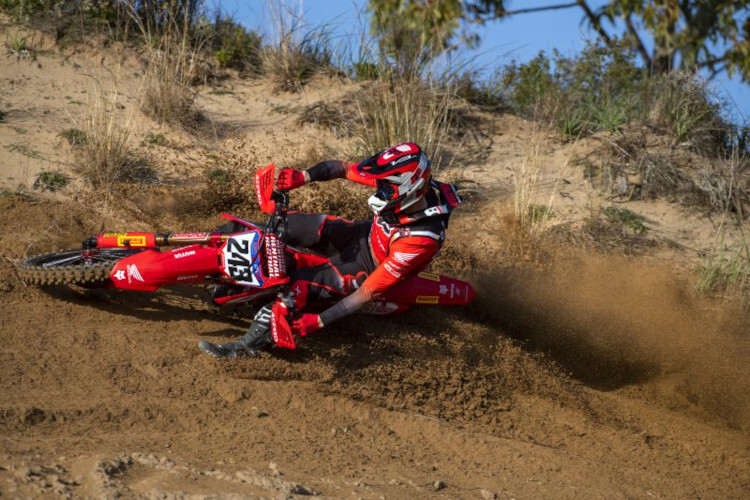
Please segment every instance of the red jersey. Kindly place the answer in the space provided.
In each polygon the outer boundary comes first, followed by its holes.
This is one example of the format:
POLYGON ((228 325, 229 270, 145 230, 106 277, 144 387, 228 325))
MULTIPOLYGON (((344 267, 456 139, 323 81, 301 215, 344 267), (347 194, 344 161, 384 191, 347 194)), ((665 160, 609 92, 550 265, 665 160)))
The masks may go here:
MULTIPOLYGON (((404 225, 394 225, 387 223, 381 216, 374 216, 370 232, 369 241, 371 254, 378 267, 370 274, 360 287, 370 297, 378 296, 408 276, 417 273, 425 268, 438 252, 444 239, 445 229, 442 219, 431 217, 431 221, 426 220, 404 225)), ((356 163, 346 164, 345 176, 348 180, 376 188, 375 180, 361 175, 356 169, 356 163)))

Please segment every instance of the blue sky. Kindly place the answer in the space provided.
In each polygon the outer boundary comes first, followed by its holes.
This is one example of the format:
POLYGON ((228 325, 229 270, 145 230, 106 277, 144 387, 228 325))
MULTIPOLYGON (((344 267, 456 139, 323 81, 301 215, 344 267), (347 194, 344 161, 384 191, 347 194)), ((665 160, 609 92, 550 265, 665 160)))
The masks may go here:
MULTIPOLYGON (((555 48, 565 54, 571 55, 583 49, 586 39, 594 39, 596 34, 581 22, 583 12, 578 8, 567 9, 520 15, 501 21, 493 21, 476 30, 482 40, 479 49, 467 56, 472 58, 472 64, 484 68, 489 72, 493 67, 502 66, 514 59, 524 63, 538 54, 541 49, 550 52, 555 48)), ((302 10, 306 21, 312 26, 324 25, 333 33, 335 44, 356 46, 366 20, 359 12, 363 11, 366 0, 286 0, 286 4, 302 10)), ((220 5, 223 10, 232 15, 247 27, 270 36, 273 24, 269 6, 277 3, 281 0, 214 0, 213 4, 209 1, 209 6, 220 5)), ((735 122, 750 123, 750 84, 740 82, 738 78, 729 79, 723 74, 711 80, 710 84, 715 93, 729 105, 727 111, 735 122)), ((530 7, 554 4, 554 0, 525 0, 510 3, 511 8, 530 7)), ((595 6, 603 4, 604 0, 591 0, 590 5, 595 6)))

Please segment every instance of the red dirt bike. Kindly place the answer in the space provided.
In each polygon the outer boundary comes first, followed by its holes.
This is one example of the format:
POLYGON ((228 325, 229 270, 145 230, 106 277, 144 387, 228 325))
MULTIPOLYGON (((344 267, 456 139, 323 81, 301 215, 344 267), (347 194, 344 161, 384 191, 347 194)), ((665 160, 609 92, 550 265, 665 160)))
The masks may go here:
MULTIPOLYGON (((239 231, 228 233, 220 231, 208 232, 164 234, 139 232, 103 233, 84 240, 81 249, 40 255, 23 261, 18 268, 23 280, 30 284, 43 285, 73 284, 152 292, 166 285, 208 284, 227 285, 238 293, 212 299, 218 305, 233 304, 264 300, 277 296, 282 299, 275 302, 272 334, 277 345, 292 349, 297 346, 286 318, 295 316, 286 268, 291 261, 297 269, 317 265, 326 261, 324 257, 285 245, 286 218, 289 201, 289 192, 274 190, 275 168, 273 164, 258 170, 255 176, 255 190, 261 210, 270 215, 265 227, 222 213, 223 218, 230 220, 239 231), (179 246, 167 252, 160 249, 165 246, 179 246)), ((382 315, 404 311, 416 305, 467 305, 474 299, 474 291, 470 284, 460 280, 426 272, 422 272, 408 278, 365 306, 361 312, 382 315)))

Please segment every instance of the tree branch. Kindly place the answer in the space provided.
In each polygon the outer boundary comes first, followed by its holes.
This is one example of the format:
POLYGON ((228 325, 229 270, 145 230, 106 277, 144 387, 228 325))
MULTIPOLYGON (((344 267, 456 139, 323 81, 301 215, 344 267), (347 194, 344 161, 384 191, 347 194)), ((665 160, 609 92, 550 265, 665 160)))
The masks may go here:
POLYGON ((636 43, 636 47, 644 61, 644 64, 647 68, 651 68, 652 64, 652 59, 645 47, 633 24, 632 19, 629 13, 625 18, 626 25, 630 34, 634 39, 636 43))
POLYGON ((591 24, 604 41, 610 46, 612 42, 611 38, 601 25, 600 16, 597 16, 591 9, 585 0, 577 0, 577 4, 583 9, 586 16, 591 24))
POLYGON ((693 24, 693 18, 691 10, 690 11, 691 0, 683 0, 678 2, 678 6, 684 17, 688 25, 693 24))
POLYGON ((697 61, 698 65, 703 67, 707 66, 710 67, 718 63, 722 62, 726 62, 729 58, 729 53, 724 53, 726 54, 701 61, 697 61))
POLYGON ((578 2, 570 2, 572 3, 545 6, 529 8, 512 10, 503 11, 498 17, 510 16, 511 15, 538 12, 550 10, 559 10, 578 6, 578 2))

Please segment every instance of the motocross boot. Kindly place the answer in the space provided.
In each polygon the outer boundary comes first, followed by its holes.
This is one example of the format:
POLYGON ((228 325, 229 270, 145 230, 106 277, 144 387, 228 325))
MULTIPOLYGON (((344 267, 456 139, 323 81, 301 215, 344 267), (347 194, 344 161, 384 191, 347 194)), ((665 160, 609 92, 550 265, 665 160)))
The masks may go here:
POLYGON ((202 339, 197 345, 201 350, 214 357, 230 359, 242 357, 255 357, 260 355, 260 351, 269 349, 273 344, 271 328, 271 305, 267 305, 259 310, 254 319, 246 334, 235 341, 224 343, 213 343, 202 339))

